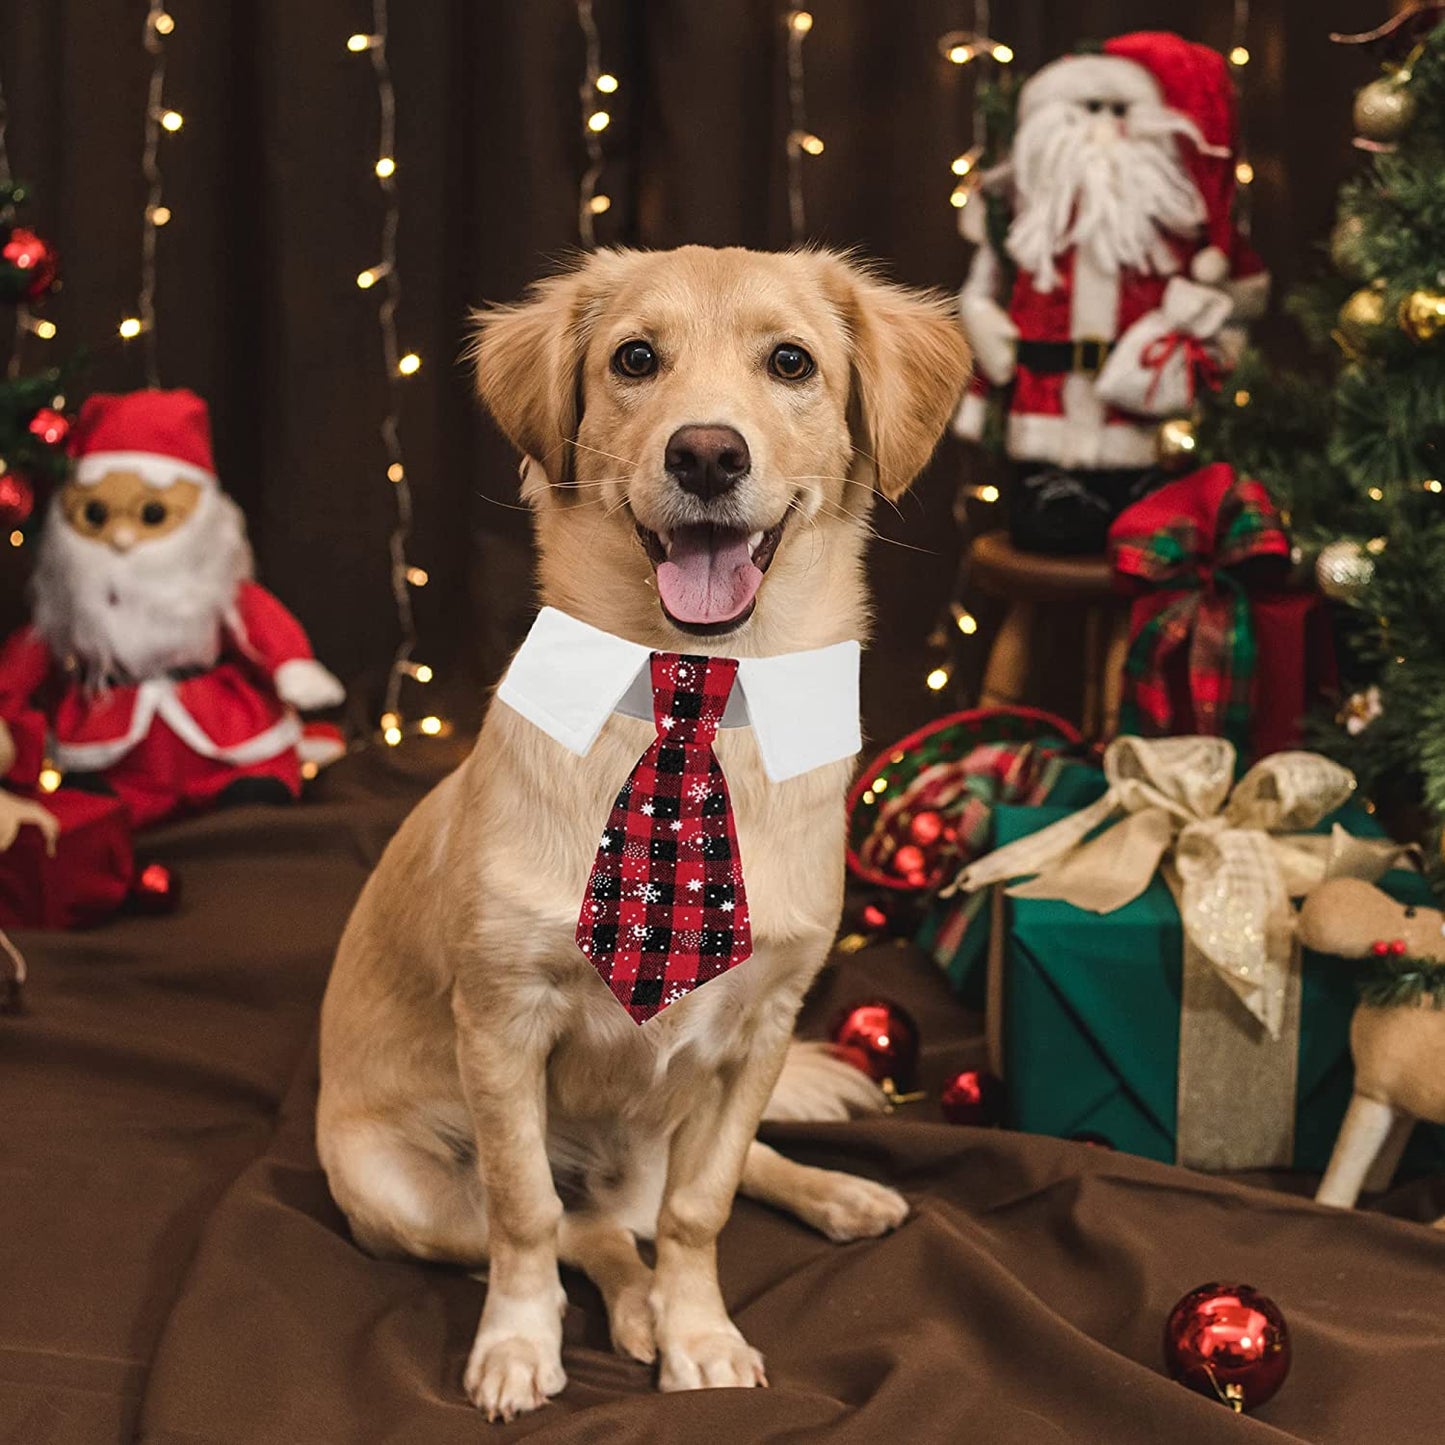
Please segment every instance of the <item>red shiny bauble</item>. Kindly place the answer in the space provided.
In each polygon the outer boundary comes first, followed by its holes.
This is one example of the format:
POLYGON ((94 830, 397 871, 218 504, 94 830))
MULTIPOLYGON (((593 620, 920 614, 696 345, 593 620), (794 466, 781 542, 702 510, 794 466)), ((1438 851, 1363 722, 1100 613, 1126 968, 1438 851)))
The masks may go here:
POLYGON ((52 245, 34 232, 24 227, 13 227, 0 250, 0 259, 25 275, 20 289, 22 297, 35 300, 50 289, 58 276, 59 266, 57 253, 52 245))
POLYGON ((1256 1408, 1274 1396, 1290 1371, 1291 1355, 1289 1332, 1283 1315, 1273 1301, 1247 1285, 1212 1283, 1197 1287, 1177 1303, 1170 1313, 1163 1333, 1166 1364, 1172 1377, 1192 1389, 1229 1405, 1238 1413, 1256 1408))
POLYGON ((878 1084, 890 1083, 895 1092, 907 1092, 915 1086, 919 1051, 919 1036, 916 1024, 905 1010, 888 1000, 875 999, 849 1007, 835 1021, 829 1033, 837 1055, 867 1074, 878 1084))
POLYGON ((132 888, 130 903, 134 910, 143 914, 155 916, 169 914, 175 909, 179 902, 180 884, 175 874, 165 865, 154 862, 143 866, 138 870, 132 888))
POLYGON ((924 874, 927 868, 927 859, 922 849, 913 844, 905 844, 898 847, 894 853, 892 861, 895 871, 909 881, 924 874))
POLYGON ((995 1075, 984 1070, 968 1069, 955 1074, 944 1088, 940 1097, 941 1110, 945 1119, 952 1124, 984 1127, 998 1124, 1002 1118, 1003 1082, 995 1075))
POLYGON ((22 525, 30 516, 34 507, 34 492, 27 480, 12 471, 0 472, 0 528, 13 529, 22 525))
POLYGON ((29 423, 29 431, 47 445, 57 446, 64 442, 70 431, 70 423, 67 417, 54 409, 46 407, 37 411, 29 423))
POLYGON ((944 823, 939 813, 932 811, 924 811, 914 816, 909 823, 909 835, 914 843, 926 848, 938 842, 944 831, 944 823))

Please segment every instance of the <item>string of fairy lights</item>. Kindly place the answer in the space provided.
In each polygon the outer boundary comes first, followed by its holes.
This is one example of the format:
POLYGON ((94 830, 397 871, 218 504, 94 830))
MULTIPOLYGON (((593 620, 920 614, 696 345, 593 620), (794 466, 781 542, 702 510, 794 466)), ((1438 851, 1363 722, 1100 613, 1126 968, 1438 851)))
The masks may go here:
MULTIPOLYGON (((33 335, 42 340, 52 340, 58 335, 58 328, 52 320, 34 315, 26 299, 22 298, 15 306, 15 326, 7 373, 8 378, 13 379, 21 374, 24 346, 28 336, 33 335)), ((14 179, 8 152, 8 105, 3 88, 0 86, 0 186, 9 187, 14 179)), ((19 545, 13 539, 24 536, 17 532, 12 534, 12 545, 19 545)))
POLYGON ((611 209, 611 196, 598 188, 607 162, 601 138, 613 120, 604 98, 617 93, 619 82, 615 75, 602 69, 600 33, 594 16, 592 0, 577 0, 576 11, 584 42, 584 72, 579 89, 582 135, 587 161, 579 182, 578 231, 582 245, 589 250, 596 247, 596 219, 611 209))
POLYGON ((802 245, 808 238, 804 184, 804 168, 807 158, 822 155, 826 144, 809 126, 807 121, 804 46, 813 29, 815 17, 807 9, 791 8, 785 12, 788 107, 788 127, 786 139, 787 184, 790 237, 793 245, 802 245))
POLYGON ((388 55, 389 21, 388 0, 373 0, 371 30, 351 34, 345 45, 350 54, 369 57, 376 88, 378 107, 378 144, 371 168, 383 198, 379 259, 355 275, 357 289, 377 294, 377 321, 385 382, 386 406, 379 423, 386 477, 394 499, 395 517, 388 539, 390 582, 399 635, 389 668, 379 726, 379 737, 386 746, 396 747, 409 732, 435 737, 450 730, 439 715, 428 712, 411 725, 403 714, 403 692, 408 683, 427 685, 435 676, 431 666, 413 657, 419 641, 412 592, 428 584, 428 572, 411 561, 407 552, 413 525, 413 494, 401 439, 401 417, 406 380, 419 372, 423 361, 417 351, 401 349, 398 320, 402 292, 397 250, 401 216, 396 150, 396 95, 388 55))

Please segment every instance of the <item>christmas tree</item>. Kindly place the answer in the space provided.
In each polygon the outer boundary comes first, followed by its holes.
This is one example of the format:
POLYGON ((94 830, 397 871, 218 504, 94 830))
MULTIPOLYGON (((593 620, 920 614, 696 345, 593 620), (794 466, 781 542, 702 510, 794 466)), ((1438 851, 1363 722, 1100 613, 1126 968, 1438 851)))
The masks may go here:
POLYGON ((59 274, 56 254, 50 243, 20 221, 28 188, 14 180, 0 179, 0 306, 14 308, 14 339, 8 371, 0 380, 0 531, 14 545, 21 545, 38 513, 37 496, 63 476, 66 462, 64 443, 69 429, 64 392, 69 366, 56 366, 28 374, 21 368, 28 336, 54 337, 54 324, 36 317, 32 308, 55 288, 59 274))
POLYGON ((1259 358, 1250 358, 1211 405, 1201 439, 1206 458, 1227 460, 1272 491, 1326 594, 1344 604, 1341 618, 1343 705, 1333 719, 1322 719, 1314 743, 1353 769, 1366 793, 1392 805, 1423 803, 1437 841, 1445 811, 1445 309, 1445 34, 1445 5, 1416 6, 1366 40, 1390 53, 1382 74, 1359 93, 1355 103, 1356 144, 1370 159, 1342 189, 1330 250, 1334 274, 1292 299, 1290 310, 1334 370, 1333 385, 1312 376, 1279 374, 1259 358))

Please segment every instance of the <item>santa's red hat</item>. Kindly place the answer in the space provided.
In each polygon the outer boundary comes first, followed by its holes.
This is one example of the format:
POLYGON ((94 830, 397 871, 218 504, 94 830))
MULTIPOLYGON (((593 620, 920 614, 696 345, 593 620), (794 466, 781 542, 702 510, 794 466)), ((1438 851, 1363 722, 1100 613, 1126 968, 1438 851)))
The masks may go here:
POLYGON ((1185 40, 1170 32, 1138 32, 1110 39, 1102 46, 1105 53, 1137 64, 1149 72, 1157 82, 1166 105, 1190 119, 1199 130, 1202 146, 1181 142, 1192 176, 1207 209, 1206 242, 1228 256, 1232 250, 1234 197, 1236 188, 1235 159, 1238 143, 1237 93, 1224 56, 1210 47, 1185 40))
POLYGON ((180 479, 212 487, 217 480, 212 453, 210 421, 206 403, 192 391, 182 390, 145 390, 122 394, 96 394, 85 400, 71 433, 69 447, 75 482, 91 486, 108 473, 118 471, 135 473, 152 486, 167 487, 180 479))

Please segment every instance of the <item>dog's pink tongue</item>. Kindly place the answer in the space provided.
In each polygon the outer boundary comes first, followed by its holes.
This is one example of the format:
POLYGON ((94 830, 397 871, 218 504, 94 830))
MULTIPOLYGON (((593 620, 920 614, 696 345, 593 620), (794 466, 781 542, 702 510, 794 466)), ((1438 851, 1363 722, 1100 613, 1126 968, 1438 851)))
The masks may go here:
POLYGON ((667 559, 656 568, 659 591, 668 613, 677 621, 693 624, 715 624, 733 620, 752 602, 763 576, 751 560, 746 534, 708 526, 688 526, 674 534, 667 559))

